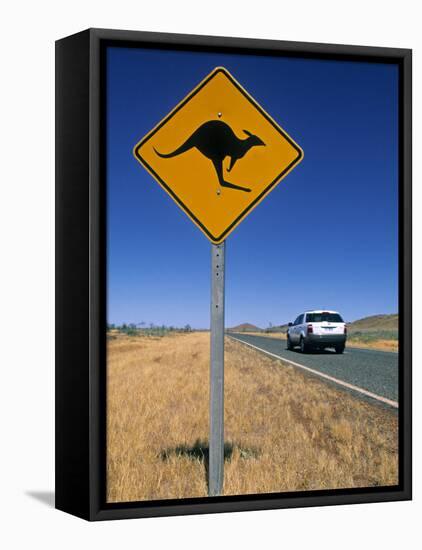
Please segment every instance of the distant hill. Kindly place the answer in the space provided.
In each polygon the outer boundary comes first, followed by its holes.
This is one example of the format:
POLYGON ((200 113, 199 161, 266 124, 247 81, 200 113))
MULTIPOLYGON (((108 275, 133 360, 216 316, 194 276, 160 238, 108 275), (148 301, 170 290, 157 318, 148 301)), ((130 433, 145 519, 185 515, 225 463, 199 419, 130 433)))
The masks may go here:
POLYGON ((369 317, 364 317, 353 322, 348 324, 349 328, 356 330, 398 330, 399 324, 399 317, 397 313, 393 313, 388 315, 385 314, 381 315, 372 315, 369 317))
MULTIPOLYGON (((380 314, 362 318, 347 324, 350 331, 398 331, 398 314, 380 314)), ((247 332, 286 333, 288 328, 288 324, 279 325, 268 328, 262 329, 250 323, 243 323, 233 327, 226 329, 231 332, 247 332)))
MULTIPOLYGON (((398 331, 398 314, 379 314, 377 315, 369 316, 357 320, 353 322, 347 323, 349 330, 354 331, 398 331)), ((288 328, 287 324, 271 328, 269 332, 286 332, 288 328)))
POLYGON ((233 332, 262 332, 262 329, 252 324, 248 323, 243 323, 233 327, 229 328, 226 330, 233 332))
POLYGON ((398 330, 398 314, 380 314, 362 318, 348 324, 349 329, 356 330, 398 330))

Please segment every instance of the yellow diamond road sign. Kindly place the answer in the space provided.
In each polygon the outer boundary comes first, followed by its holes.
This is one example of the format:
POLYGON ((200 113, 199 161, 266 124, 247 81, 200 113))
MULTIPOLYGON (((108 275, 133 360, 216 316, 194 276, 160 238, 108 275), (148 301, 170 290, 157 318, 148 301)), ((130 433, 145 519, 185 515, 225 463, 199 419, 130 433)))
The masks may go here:
POLYGON ((295 142, 246 91, 226 69, 220 67, 215 69, 153 129, 134 147, 134 155, 140 162, 213 243, 221 243, 240 222, 303 158, 303 151, 295 142))

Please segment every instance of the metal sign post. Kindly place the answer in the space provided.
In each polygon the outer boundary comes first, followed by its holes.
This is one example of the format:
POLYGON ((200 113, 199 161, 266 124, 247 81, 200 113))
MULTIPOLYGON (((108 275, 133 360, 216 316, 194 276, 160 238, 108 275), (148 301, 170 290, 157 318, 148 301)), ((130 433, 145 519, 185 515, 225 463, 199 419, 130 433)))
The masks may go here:
POLYGON ((209 496, 217 496, 222 493, 224 476, 224 309, 225 275, 225 242, 216 245, 212 243, 211 299, 211 354, 210 377, 210 423, 209 446, 209 496))

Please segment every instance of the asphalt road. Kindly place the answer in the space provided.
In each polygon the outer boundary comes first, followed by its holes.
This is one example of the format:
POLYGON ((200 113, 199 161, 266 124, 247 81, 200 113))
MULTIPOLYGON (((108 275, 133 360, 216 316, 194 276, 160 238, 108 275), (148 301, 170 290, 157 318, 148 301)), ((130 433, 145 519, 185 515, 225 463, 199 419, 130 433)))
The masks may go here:
POLYGON ((291 351, 287 350, 285 340, 237 333, 229 333, 235 339, 245 342, 284 359, 304 366, 345 383, 345 387, 354 386, 370 393, 393 402, 398 402, 398 353, 346 347, 344 354, 337 354, 332 350, 302 354, 299 349, 291 351))

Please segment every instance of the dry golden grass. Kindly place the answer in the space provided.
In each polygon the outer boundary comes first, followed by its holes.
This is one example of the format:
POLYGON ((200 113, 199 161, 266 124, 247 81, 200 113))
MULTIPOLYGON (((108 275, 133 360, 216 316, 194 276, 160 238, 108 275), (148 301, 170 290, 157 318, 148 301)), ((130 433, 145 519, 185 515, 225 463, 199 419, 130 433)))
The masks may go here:
MULTIPOLYGON (((225 419, 226 453, 224 495, 319 489, 357 487, 396 484, 398 474, 397 451, 397 417, 394 412, 363 401, 296 370, 292 367, 262 355, 231 339, 226 337, 225 419)), ((206 464, 208 421, 209 333, 192 333, 165 337, 161 339, 119 336, 109 342, 108 351, 107 497, 110 502, 207 496, 206 464)))
POLYGON ((385 340, 381 339, 368 342, 357 339, 352 340, 347 340, 347 347, 357 347, 361 348, 374 349, 384 351, 398 352, 398 340, 385 340))

